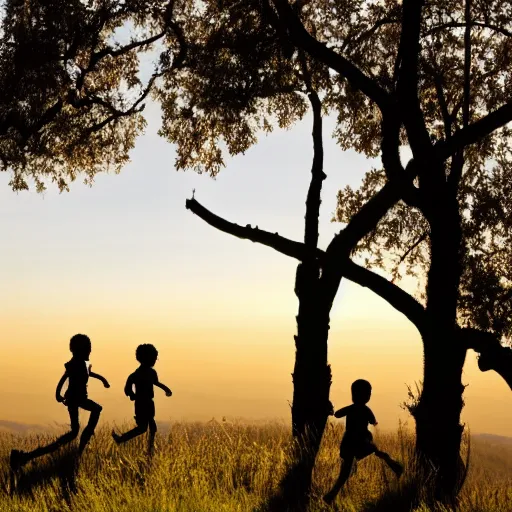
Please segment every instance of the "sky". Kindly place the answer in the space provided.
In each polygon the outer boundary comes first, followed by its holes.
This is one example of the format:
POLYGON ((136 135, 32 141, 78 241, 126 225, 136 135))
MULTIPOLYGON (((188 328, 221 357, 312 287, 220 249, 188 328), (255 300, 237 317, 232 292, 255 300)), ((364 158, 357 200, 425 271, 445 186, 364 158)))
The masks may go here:
MULTIPOLYGON (((68 339, 77 332, 89 334, 92 342, 91 366, 111 382, 110 390, 93 380, 89 384, 89 396, 103 405, 102 419, 119 423, 133 419, 133 403, 122 394, 126 378, 137 366, 135 350, 139 343, 153 343, 160 352, 155 368, 161 380, 174 391, 171 399, 156 389, 157 420, 169 421, 241 418, 251 421, 290 419, 297 301, 293 291, 296 261, 266 248, 219 232, 185 209, 185 200, 192 195, 213 212, 242 225, 251 224, 301 241, 312 153, 310 116, 292 128, 264 136, 244 155, 226 159, 226 166, 217 178, 174 170, 175 148, 158 136, 159 109, 151 103, 146 110, 149 125, 133 151, 131 161, 119 175, 100 174, 91 188, 77 180, 67 194, 50 187, 46 193, 10 191, 8 173, 0 173, 0 410, 0 419, 49 425, 68 423, 66 408, 55 401, 55 387, 69 358, 68 339)), ((407 387, 422 379, 422 341, 410 323, 378 297, 356 285, 343 280, 331 314, 329 357, 333 374, 331 398, 336 408, 350 403, 350 383, 357 378, 368 378, 374 388, 370 406, 383 430, 397 429, 399 420, 413 423, 399 405, 407 398, 407 387)), ((464 374, 466 387, 463 420, 472 432, 512 435, 512 393, 496 374, 478 372, 475 353, 469 352, 464 374)), ((337 190, 348 184, 357 185, 372 163, 354 152, 342 152, 331 138, 333 120, 325 119, 325 180, 320 222, 320 246, 324 249, 341 226, 330 221, 335 208, 337 190)))

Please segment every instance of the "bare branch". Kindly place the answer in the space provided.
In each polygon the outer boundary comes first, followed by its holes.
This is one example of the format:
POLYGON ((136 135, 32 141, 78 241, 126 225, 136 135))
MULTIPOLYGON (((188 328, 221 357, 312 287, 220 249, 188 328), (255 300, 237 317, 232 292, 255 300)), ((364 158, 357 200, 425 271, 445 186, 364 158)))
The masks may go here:
MULTIPOLYGON (((272 233, 262 230, 257 227, 254 228, 249 225, 244 227, 226 220, 214 214, 204 207, 195 199, 190 199, 186 201, 186 208, 190 210, 199 217, 213 227, 219 230, 241 239, 246 239, 272 248, 281 253, 301 261, 306 257, 306 249, 303 243, 293 241, 281 236, 277 233, 272 233)), ((324 251, 318 250, 317 253, 320 257, 324 251)))
POLYGON ((426 327, 426 317, 424 307, 413 297, 398 286, 385 278, 357 264, 350 260, 341 263, 344 277, 364 287, 368 288, 373 292, 385 300, 398 311, 405 315, 416 327, 421 335, 426 327))
POLYGON ((323 150, 322 129, 321 102, 316 91, 311 90, 308 96, 313 110, 313 128, 312 132, 314 152, 311 174, 311 179, 306 202, 305 229, 305 244, 309 251, 314 254, 317 248, 319 233, 318 227, 320 206, 321 202, 321 191, 323 182, 326 176, 323 170, 323 162, 324 154, 323 150))
MULTIPOLYGON (((425 320, 424 308, 413 297, 396 285, 370 270, 356 264, 348 259, 337 262, 343 276, 360 285, 368 288, 388 302, 393 307, 403 314, 422 332, 425 320)), ((276 234, 248 226, 244 227, 228 221, 214 214, 201 205, 196 199, 188 199, 186 203, 186 207, 210 225, 219 230, 241 239, 245 239, 271 247, 281 253, 303 261, 307 254, 306 246, 302 243, 293 241, 276 234)), ((317 248, 317 256, 321 261, 325 253, 317 248)))

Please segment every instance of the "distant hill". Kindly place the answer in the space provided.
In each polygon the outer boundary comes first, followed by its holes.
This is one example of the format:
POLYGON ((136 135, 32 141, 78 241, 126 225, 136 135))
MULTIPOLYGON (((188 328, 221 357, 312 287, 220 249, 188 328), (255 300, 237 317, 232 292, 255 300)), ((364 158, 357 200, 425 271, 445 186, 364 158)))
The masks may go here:
POLYGON ((483 433, 481 434, 474 434, 472 437, 496 444, 511 444, 512 446, 512 437, 492 434, 483 433))
POLYGON ((0 431, 23 434, 30 432, 36 432, 47 431, 51 429, 51 427, 37 424, 29 424, 17 422, 6 420, 0 420, 0 431))
MULTIPOLYGON (((65 425, 51 425, 31 424, 0 419, 0 432, 5 432, 13 434, 44 433, 48 433, 55 430, 60 431, 65 425)), ((512 445, 512 437, 486 433, 480 433, 476 434, 472 434, 472 438, 494 444, 501 444, 512 445)), ((172 427, 175 422, 165 421, 157 421, 158 429, 161 434, 166 435, 172 427)), ((195 422, 191 421, 190 423, 197 423, 198 425, 206 423, 225 423, 221 420, 217 422, 216 418, 206 422, 199 421, 195 422)), ((243 424, 255 425, 259 423, 258 421, 253 422, 249 421, 242 421, 243 424)), ((232 423, 228 419, 227 424, 232 423)), ((239 421, 234 421, 234 423, 239 423, 239 421)))

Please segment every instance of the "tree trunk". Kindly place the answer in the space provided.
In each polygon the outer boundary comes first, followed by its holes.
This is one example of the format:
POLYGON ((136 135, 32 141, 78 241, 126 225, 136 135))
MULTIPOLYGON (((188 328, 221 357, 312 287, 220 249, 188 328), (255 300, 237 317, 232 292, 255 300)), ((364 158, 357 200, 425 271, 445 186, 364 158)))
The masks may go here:
POLYGON ((462 371, 465 359, 466 350, 457 334, 456 325, 456 318, 459 284, 461 271, 460 258, 461 235, 460 220, 457 203, 454 197, 453 200, 441 200, 435 206, 435 214, 429 219, 431 224, 431 265, 428 276, 427 291, 427 311, 428 326, 423 336, 424 350, 424 374, 423 387, 419 402, 413 413, 416 421, 416 448, 422 467, 432 474, 433 490, 436 498, 452 503, 460 489, 460 472, 461 468, 460 449, 463 428, 460 423, 460 416, 463 405, 462 371))
POLYGON ((331 380, 331 370, 327 360, 327 346, 329 326, 329 310, 318 296, 318 287, 319 272, 316 262, 298 264, 295 292, 299 300, 299 312, 297 318, 297 333, 295 337, 296 353, 293 378, 292 429, 295 444, 294 463, 281 483, 282 502, 270 508, 274 510, 307 510, 314 466, 331 406, 329 399, 331 380))
POLYGON ((414 415, 416 422, 416 448, 422 467, 432 474, 433 489, 436 499, 452 502, 460 489, 461 467, 460 448, 463 428, 460 423, 460 416, 463 405, 462 393, 464 388, 461 382, 462 370, 466 351, 459 347, 451 347, 447 350, 437 347, 442 342, 447 344, 453 343, 454 335, 447 336, 447 332, 433 325, 429 339, 425 336, 424 369, 424 378, 422 394, 414 415))

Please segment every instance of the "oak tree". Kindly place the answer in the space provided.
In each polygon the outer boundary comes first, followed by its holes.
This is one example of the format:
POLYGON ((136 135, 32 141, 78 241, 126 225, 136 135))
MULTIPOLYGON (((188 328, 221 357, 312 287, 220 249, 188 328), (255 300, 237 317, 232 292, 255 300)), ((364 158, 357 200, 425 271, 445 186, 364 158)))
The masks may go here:
POLYGON ((468 347, 481 352, 480 368, 497 370, 510 384, 510 352, 496 338, 508 329, 510 292, 508 261, 502 247, 508 232, 508 203, 501 201, 501 210, 496 210, 496 192, 509 184, 507 123, 512 119, 512 107, 508 95, 509 19, 496 2, 463 3, 458 1, 416 2, 411 0, 375 2, 330 1, 253 1, 205 2, 193 25, 201 35, 192 49, 192 65, 168 80, 159 92, 164 106, 163 136, 178 144, 178 167, 191 167, 216 173, 222 165, 222 142, 231 154, 242 152, 255 142, 258 130, 271 130, 273 118, 286 127, 305 114, 305 93, 320 113, 319 101, 339 118, 335 135, 341 146, 382 158, 382 170, 370 170, 360 190, 340 192, 338 218, 347 224, 323 252, 317 248, 318 204, 323 172, 318 134, 319 116, 315 115, 314 141, 316 149, 308 198, 304 244, 262 230, 236 226, 210 213, 194 200, 187 203, 188 207, 220 230, 267 245, 299 260, 295 289, 299 299, 298 327, 292 417, 294 434, 302 441, 302 465, 307 483, 326 420, 330 377, 326 354, 330 310, 342 276, 374 290, 414 323, 422 335, 425 353, 424 389, 415 413, 418 452, 436 472, 436 488, 440 495, 449 498, 456 494, 461 434, 462 369, 468 347), (427 269, 426 299, 424 304, 391 282, 350 260, 353 250, 367 251, 371 264, 388 265, 387 256, 395 251, 399 263, 427 269), (412 155, 404 166, 401 152, 406 145, 412 155), (471 246, 479 236, 481 250, 471 246))

